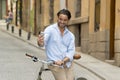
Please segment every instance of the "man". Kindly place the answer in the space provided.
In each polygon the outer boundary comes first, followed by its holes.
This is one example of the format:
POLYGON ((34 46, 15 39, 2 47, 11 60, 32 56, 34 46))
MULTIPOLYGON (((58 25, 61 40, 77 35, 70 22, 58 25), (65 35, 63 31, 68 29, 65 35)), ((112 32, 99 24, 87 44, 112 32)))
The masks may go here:
POLYGON ((75 52, 75 38, 73 34, 69 31, 67 27, 68 27, 68 23, 71 17, 71 15, 70 11, 66 9, 64 9, 60 10, 57 14, 57 18, 58 17, 57 23, 51 25, 46 28, 44 32, 44 36, 40 35, 39 34, 38 40, 38 44, 41 46, 45 45, 46 56, 47 54, 48 61, 54 61, 54 62, 57 66, 48 66, 51 70, 55 78, 55 80, 74 80, 73 69, 73 62, 72 64, 74 54, 75 52), (59 67, 58 66, 59 66, 61 66, 59 67))

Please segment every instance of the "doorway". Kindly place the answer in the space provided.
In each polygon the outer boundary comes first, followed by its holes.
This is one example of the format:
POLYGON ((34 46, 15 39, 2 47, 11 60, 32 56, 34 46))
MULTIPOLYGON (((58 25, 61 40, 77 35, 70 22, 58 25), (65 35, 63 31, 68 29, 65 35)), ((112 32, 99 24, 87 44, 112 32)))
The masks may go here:
POLYGON ((110 13, 110 46, 109 50, 110 48, 109 52, 110 52, 109 58, 110 60, 114 59, 114 54, 115 56, 114 51, 114 41, 115 27, 115 0, 111 0, 110 13))
POLYGON ((76 28, 75 35, 75 41, 76 47, 81 47, 81 25, 80 24, 76 24, 76 28))
POLYGON ((3 16, 6 16, 6 0, 0 0, 0 12, 1 10, 0 15, 0 19, 3 19, 3 16))

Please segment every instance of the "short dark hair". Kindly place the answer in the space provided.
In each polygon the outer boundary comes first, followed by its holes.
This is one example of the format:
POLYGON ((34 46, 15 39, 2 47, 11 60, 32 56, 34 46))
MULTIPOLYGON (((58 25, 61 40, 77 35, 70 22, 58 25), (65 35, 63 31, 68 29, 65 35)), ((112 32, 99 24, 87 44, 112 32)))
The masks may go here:
POLYGON ((66 9, 64 9, 60 10, 57 14, 58 18, 60 14, 62 14, 67 15, 69 20, 70 20, 71 16, 71 15, 70 11, 66 9))

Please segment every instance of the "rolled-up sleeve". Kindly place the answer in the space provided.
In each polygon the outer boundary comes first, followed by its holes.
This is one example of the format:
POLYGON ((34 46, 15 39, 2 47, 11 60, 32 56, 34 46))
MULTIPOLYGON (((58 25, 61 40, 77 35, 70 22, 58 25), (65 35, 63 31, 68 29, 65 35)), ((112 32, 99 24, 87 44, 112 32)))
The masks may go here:
POLYGON ((70 60, 71 62, 73 59, 73 57, 75 53, 75 37, 73 35, 69 43, 68 49, 66 54, 66 58, 67 56, 70 60))
POLYGON ((51 32, 50 33, 51 29, 47 28, 46 28, 44 32, 44 42, 45 46, 46 46, 49 40, 51 32))

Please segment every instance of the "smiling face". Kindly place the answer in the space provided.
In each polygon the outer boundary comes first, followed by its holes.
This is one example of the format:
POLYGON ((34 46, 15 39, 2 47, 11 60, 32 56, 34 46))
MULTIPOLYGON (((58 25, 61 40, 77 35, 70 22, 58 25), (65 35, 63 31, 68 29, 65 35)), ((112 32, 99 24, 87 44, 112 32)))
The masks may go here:
POLYGON ((69 22, 68 16, 64 14, 60 14, 58 17, 58 21, 57 19, 58 23, 58 26, 61 28, 66 28, 64 27, 68 25, 68 20, 69 22))

